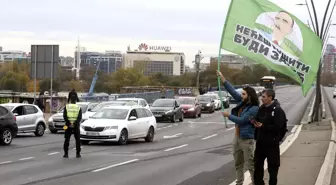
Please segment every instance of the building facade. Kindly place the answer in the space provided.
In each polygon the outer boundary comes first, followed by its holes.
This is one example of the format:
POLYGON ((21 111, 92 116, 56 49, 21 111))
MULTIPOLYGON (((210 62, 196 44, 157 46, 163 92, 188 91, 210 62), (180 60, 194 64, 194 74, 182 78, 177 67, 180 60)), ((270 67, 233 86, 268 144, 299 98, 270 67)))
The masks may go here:
POLYGON ((326 73, 335 73, 336 69, 335 62, 335 54, 336 50, 334 45, 330 44, 327 44, 325 52, 323 57, 322 66, 322 71, 326 73))
MULTIPOLYGON (((123 57, 123 55, 118 51, 106 51, 105 53, 95 52, 89 52, 85 51, 80 53, 80 57, 81 65, 84 64, 83 66, 86 66, 96 68, 99 63, 99 70, 108 73, 112 73, 116 71, 122 67, 123 57)), ((75 65, 76 67, 77 59, 77 52, 75 52, 75 65)))
POLYGON ((144 75, 149 75, 155 73, 160 73, 171 76, 174 75, 180 75, 185 73, 185 57, 184 53, 176 52, 170 52, 171 48, 168 46, 151 46, 143 43, 139 45, 138 50, 130 51, 130 48, 124 56, 123 65, 124 68, 136 67, 139 66, 143 68, 144 75))
POLYGON ((15 60, 22 61, 26 61, 30 60, 31 56, 30 57, 30 53, 28 53, 21 51, 0 51, 0 63, 9 62, 11 62, 15 60))

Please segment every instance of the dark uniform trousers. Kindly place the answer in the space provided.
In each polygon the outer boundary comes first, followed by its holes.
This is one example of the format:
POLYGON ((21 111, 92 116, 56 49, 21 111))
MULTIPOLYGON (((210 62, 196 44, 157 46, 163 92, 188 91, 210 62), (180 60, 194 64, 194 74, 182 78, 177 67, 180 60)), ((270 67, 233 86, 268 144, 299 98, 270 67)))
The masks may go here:
POLYGON ((267 159, 269 176, 269 185, 277 185, 277 178, 278 172, 280 165, 280 153, 279 142, 273 141, 275 142, 271 142, 263 143, 257 140, 256 144, 255 157, 255 171, 254 175, 255 185, 265 185, 263 178, 264 178, 264 162, 267 157, 267 159))
POLYGON ((70 138, 72 134, 74 135, 76 142, 76 149, 77 153, 80 153, 81 151, 80 135, 80 131, 79 127, 73 127, 75 128, 68 127, 65 131, 65 136, 64 134, 65 139, 63 148, 64 148, 65 153, 68 153, 70 138))

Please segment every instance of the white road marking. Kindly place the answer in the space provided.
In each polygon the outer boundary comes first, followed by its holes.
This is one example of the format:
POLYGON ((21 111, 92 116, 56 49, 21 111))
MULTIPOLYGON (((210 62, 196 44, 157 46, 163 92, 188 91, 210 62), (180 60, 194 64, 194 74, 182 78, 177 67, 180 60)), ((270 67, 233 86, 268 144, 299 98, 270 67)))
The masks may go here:
POLYGON ((161 130, 163 128, 157 128, 157 130, 161 130))
POLYGON ((181 148, 188 146, 188 144, 183 144, 185 145, 182 145, 175 147, 164 150, 164 151, 168 152, 166 151, 170 151, 181 148))
POLYGON ((173 138, 179 137, 178 136, 183 134, 184 133, 179 133, 174 135, 168 136, 163 136, 164 139, 173 138))
POLYGON ((138 161, 140 160, 138 159, 134 159, 132 160, 131 160, 120 163, 112 165, 102 168, 91 171, 93 172, 97 172, 112 168, 117 167, 123 165, 124 165, 138 161))
POLYGON ((202 140, 206 140, 216 136, 219 134, 215 134, 202 138, 202 140))
POLYGON ((178 124, 174 124, 174 126, 178 126, 178 124))
POLYGON ((168 128, 173 127, 171 126, 173 125, 169 125, 169 126, 166 127, 168 128))
POLYGON ((11 163, 13 161, 7 161, 3 162, 0 162, 0 165, 5 164, 11 163))
POLYGON ((231 128, 226 129, 229 131, 235 129, 235 127, 231 127, 231 128))
POLYGON ((59 152, 54 152, 47 154, 49 156, 61 153, 59 152))
POLYGON ((22 158, 18 160, 20 161, 27 160, 35 158, 36 157, 26 157, 28 158, 22 158))

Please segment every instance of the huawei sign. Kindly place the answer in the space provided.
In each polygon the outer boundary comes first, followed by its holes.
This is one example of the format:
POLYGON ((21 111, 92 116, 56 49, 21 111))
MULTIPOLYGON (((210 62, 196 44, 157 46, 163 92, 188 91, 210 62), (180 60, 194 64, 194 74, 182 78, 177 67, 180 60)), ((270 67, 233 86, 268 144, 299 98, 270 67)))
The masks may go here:
POLYGON ((171 47, 169 46, 148 46, 147 44, 143 43, 141 43, 138 48, 140 51, 144 51, 142 50, 146 51, 148 50, 157 51, 170 51, 171 49, 171 47))

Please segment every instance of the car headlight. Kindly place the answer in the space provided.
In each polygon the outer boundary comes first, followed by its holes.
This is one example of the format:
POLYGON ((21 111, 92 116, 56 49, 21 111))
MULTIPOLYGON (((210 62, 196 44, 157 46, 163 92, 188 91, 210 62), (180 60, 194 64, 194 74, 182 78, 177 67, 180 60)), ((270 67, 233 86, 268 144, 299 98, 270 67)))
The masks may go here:
POLYGON ((82 125, 80 126, 84 131, 84 127, 86 126, 82 125))
POLYGON ((166 112, 165 113, 165 114, 169 114, 173 112, 174 111, 170 110, 166 112))
POLYGON ((210 106, 212 104, 209 103, 205 106, 210 106))
POLYGON ((190 108, 190 109, 187 110, 189 111, 194 111, 195 109, 194 108, 190 108))
POLYGON ((53 117, 50 117, 48 120, 48 122, 53 122, 53 117))
POLYGON ((104 128, 106 129, 104 130, 117 130, 118 128, 118 126, 109 126, 104 128))

